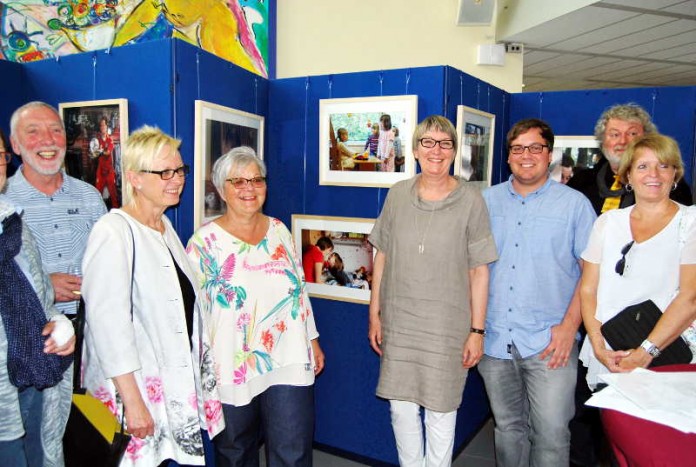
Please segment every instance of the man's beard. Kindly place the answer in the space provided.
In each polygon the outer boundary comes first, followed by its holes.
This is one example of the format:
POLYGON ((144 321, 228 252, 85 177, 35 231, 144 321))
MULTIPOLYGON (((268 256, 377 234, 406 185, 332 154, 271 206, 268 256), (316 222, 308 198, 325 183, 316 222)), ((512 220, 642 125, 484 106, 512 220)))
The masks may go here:
POLYGON ((40 174, 49 176, 59 173, 63 165, 66 151, 57 147, 45 148, 41 151, 35 151, 32 156, 25 156, 23 155, 30 153, 19 143, 20 153, 22 157, 22 162, 31 167, 31 169, 40 174), (53 166, 47 167, 40 164, 43 159, 37 152, 54 151, 58 154, 52 162, 53 166))

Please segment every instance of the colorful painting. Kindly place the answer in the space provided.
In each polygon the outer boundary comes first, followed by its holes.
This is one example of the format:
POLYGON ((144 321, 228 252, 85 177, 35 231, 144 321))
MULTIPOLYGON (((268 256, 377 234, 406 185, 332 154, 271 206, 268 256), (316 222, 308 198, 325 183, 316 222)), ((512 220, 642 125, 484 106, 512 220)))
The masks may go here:
POLYGON ((18 62, 25 62, 165 38, 179 38, 264 77, 268 76, 268 51, 269 23, 268 0, 31 0, 0 1, 0 59, 18 62))

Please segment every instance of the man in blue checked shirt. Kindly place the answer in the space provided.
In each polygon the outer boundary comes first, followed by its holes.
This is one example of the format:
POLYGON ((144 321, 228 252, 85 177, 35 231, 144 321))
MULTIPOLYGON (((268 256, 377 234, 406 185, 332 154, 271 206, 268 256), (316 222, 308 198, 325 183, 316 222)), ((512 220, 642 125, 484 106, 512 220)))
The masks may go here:
POLYGON ((499 256, 498 261, 490 265, 490 284, 483 357, 478 366, 485 383, 495 421, 496 462, 498 466, 569 466, 570 421, 574 413, 574 396, 578 359, 577 331, 581 321, 578 287, 581 271, 581 254, 586 245, 596 216, 589 201, 580 193, 550 179, 548 170, 552 157, 554 135, 547 123, 537 119, 527 119, 516 123, 507 135, 508 159, 512 174, 508 181, 487 189, 483 194, 490 214, 492 230, 499 256))
POLYGON ((55 293, 56 308, 64 314, 72 316, 76 313, 81 287, 80 267, 87 240, 92 227, 101 216, 107 212, 101 196, 94 187, 83 181, 67 175, 63 167, 66 150, 66 135, 63 123, 56 109, 46 103, 35 101, 26 104, 16 110, 10 119, 12 151, 22 156, 22 165, 8 181, 6 193, 15 205, 23 209, 23 219, 29 227, 38 245, 44 268, 49 274, 55 293))

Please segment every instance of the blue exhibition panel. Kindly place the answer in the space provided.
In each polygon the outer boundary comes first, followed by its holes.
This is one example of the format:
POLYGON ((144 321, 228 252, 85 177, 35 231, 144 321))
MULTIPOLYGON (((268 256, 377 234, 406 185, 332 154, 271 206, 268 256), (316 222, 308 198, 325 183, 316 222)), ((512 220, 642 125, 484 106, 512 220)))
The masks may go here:
MULTIPOLYGON (((2 76, 2 90, 0 93, 2 104, 0 107, 0 127, 8 140, 9 146, 10 128, 10 119, 13 111, 27 101, 23 92, 23 84, 26 80, 24 67, 18 63, 0 60, 0 76, 2 76)), ((9 177, 13 174, 15 169, 19 164, 18 158, 13 158, 13 161, 9 167, 7 173, 9 177)), ((10 150, 10 148, 5 149, 10 150)))
POLYGON ((176 220, 177 232, 185 244, 193 233, 194 225, 193 213, 194 205, 194 177, 204 176, 196 171, 194 142, 195 136, 195 101, 200 100, 262 116, 266 119, 268 112, 269 81, 203 50, 182 41, 173 41, 174 53, 174 84, 173 103, 170 109, 174 124, 174 134, 182 140, 180 150, 184 162, 190 165, 193 175, 189 177, 186 189, 183 193, 176 220))
POLYGON ((579 136, 590 136, 594 134, 594 125, 603 111, 612 105, 632 102, 642 106, 652 117, 660 132, 673 137, 678 141, 685 165, 685 178, 691 185, 694 181, 693 177, 695 152, 694 145, 694 129, 696 129, 696 87, 686 87, 638 88, 598 90, 566 91, 512 94, 511 114, 509 120, 510 126, 520 119, 533 117, 540 118, 548 122, 556 135, 579 136))

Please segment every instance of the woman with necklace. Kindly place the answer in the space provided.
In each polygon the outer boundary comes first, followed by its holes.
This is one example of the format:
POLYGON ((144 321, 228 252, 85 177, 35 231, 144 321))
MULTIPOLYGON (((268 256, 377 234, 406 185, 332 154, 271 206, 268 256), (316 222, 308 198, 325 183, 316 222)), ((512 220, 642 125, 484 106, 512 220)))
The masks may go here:
POLYGON ((279 220, 263 214, 262 209, 266 196, 266 166, 250 147, 237 147, 216 161, 212 173, 213 183, 227 206, 224 215, 197 230, 187 245, 189 257, 197 273, 198 283, 205 292, 205 305, 212 321, 213 344, 226 430, 214 440, 217 466, 258 466, 261 438, 265 439, 268 466, 311 466, 314 419, 314 378, 324 367, 324 356, 318 343, 318 336, 310 303, 306 292, 303 270, 289 231, 279 220))
POLYGON ((696 259, 696 207, 687 207, 670 199, 670 192, 675 189, 685 170, 677 142, 668 137, 654 133, 633 140, 624 153, 619 164, 618 175, 625 188, 635 194, 635 206, 608 211, 596 219, 588 245, 582 256, 584 264, 581 282, 581 309, 587 334, 580 356, 588 371, 587 381, 591 388, 597 384, 600 373, 629 371, 637 367, 648 367, 664 348, 682 335, 690 346, 696 360, 696 259), (629 306, 643 302, 651 299, 663 313, 640 347, 627 351, 614 351, 608 346, 600 330, 601 325, 629 306))
POLYGON ((371 346, 382 357, 377 395, 390 401, 391 415, 401 466, 449 466, 451 462, 457 409, 460 405, 468 369, 477 364, 483 353, 483 339, 488 286, 488 263, 497 260, 495 244, 490 231, 488 213, 479 189, 449 174, 457 148, 457 133, 450 121, 441 116, 429 116, 416 127, 413 137, 414 154, 422 172, 412 179, 400 182, 391 188, 369 239, 377 250, 373 273, 373 287, 369 311, 369 338, 371 346), (425 410, 425 447, 423 441, 420 412, 422 406, 425 410))
POLYGON ((168 208, 178 204, 189 169, 183 162, 178 150, 180 142, 154 127, 145 126, 131 134, 123 151, 124 176, 123 209, 113 209, 96 223, 90 235, 82 265, 83 274, 82 294, 86 307, 84 370, 84 387, 120 418, 125 418, 125 427, 132 437, 120 466, 158 466, 170 459, 180 464, 201 465, 205 463, 201 430, 207 430, 211 438, 224 428, 215 380, 207 322, 199 307, 198 290, 182 244, 164 212, 168 208))

